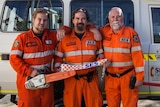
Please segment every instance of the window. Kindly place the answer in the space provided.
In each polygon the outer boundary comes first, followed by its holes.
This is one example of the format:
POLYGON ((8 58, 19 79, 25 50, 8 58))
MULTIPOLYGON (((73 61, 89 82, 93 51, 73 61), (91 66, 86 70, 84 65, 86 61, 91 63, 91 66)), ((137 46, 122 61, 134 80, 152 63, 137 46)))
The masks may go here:
POLYGON ((153 29, 154 43, 160 43, 160 8, 156 7, 158 8, 155 7, 153 8, 151 8, 152 17, 153 29))
POLYGON ((48 10, 49 11, 49 15, 48 28, 51 29, 55 29, 59 28, 62 24, 62 4, 60 0, 48 0, 48 2, 47 2, 43 0, 39 0, 39 2, 36 0, 13 0, 8 0, 5 5, 4 8, 3 14, 2 18, 1 29, 3 32, 8 32, 25 31, 31 28, 32 26, 31 20, 32 14, 33 11, 37 8, 44 8, 48 10))
POLYGON ((71 5, 71 12, 73 13, 74 10, 79 7, 83 7, 83 8, 87 9, 90 17, 90 20, 89 21, 97 25, 98 26, 104 26, 108 21, 107 19, 109 10, 113 7, 116 6, 121 7, 124 13, 124 21, 125 25, 129 26, 134 27, 134 11, 133 4, 131 0, 86 0, 88 1, 84 0, 72 0, 71 5))

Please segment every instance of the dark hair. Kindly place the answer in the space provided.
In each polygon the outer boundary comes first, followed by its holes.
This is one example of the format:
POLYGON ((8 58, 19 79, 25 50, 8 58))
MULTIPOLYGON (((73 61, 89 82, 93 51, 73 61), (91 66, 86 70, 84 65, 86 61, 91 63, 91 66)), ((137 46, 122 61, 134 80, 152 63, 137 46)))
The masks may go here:
POLYGON ((87 10, 83 8, 78 8, 73 12, 72 17, 73 20, 74 18, 76 13, 81 12, 85 13, 87 21, 89 21, 89 16, 87 10))

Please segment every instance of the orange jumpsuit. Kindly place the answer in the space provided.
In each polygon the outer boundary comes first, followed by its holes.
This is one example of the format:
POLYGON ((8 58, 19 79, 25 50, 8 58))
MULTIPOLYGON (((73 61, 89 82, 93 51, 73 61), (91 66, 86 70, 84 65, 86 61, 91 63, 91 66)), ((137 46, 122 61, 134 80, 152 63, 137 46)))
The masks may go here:
MULTIPOLYGON (((65 63, 72 64, 83 64, 96 61, 97 59, 97 55, 99 55, 103 53, 102 46, 102 42, 100 41, 95 41, 94 38, 93 33, 87 30, 85 32, 81 40, 74 34, 74 30, 69 34, 65 35, 64 39, 58 44, 57 51, 55 54, 56 55, 55 60, 56 64, 55 65, 56 69, 58 69, 64 58, 65 62, 65 63)), ((64 90, 64 103, 65 107, 81 107, 82 96, 83 94, 86 106, 87 107, 102 107, 102 95, 98 87, 98 77, 96 72, 94 72, 93 77, 91 82, 88 82, 86 77, 79 78, 79 80, 74 77, 70 77, 70 78, 64 80, 65 89, 64 90)), ((96 68, 88 68, 90 69, 78 70, 75 72, 79 75, 83 75, 93 71, 96 71, 96 68)))
POLYGON ((100 30, 103 36, 103 40, 104 52, 105 58, 108 58, 112 62, 111 66, 108 67, 107 70, 109 73, 116 74, 116 73, 120 74, 131 68, 135 68, 131 70, 131 71, 124 75, 118 78, 119 77, 113 77, 110 75, 109 74, 106 78, 105 85, 106 96, 107 102, 109 107, 120 107, 121 99, 122 101, 123 107, 137 107, 138 97, 138 87, 133 88, 135 89, 130 89, 129 87, 130 79, 131 75, 135 75, 137 80, 142 81, 143 81, 144 77, 144 60, 140 42, 138 35, 132 28, 125 26, 122 27, 117 33, 113 33, 112 30, 109 25, 103 26, 100 30))
POLYGON ((33 90, 29 90, 25 88, 25 85, 26 77, 29 76, 34 69, 41 70, 45 69, 45 67, 49 68, 50 70, 51 66, 52 60, 54 56, 54 51, 56 43, 57 43, 56 32, 52 32, 46 29, 45 29, 42 37, 42 41, 36 36, 34 34, 32 31, 33 30, 30 30, 17 36, 12 47, 10 55, 10 63, 13 68, 17 73, 17 79, 16 84, 17 82, 18 96, 18 107, 53 107, 54 105, 53 86, 53 84, 50 84, 50 87, 42 89, 33 90))

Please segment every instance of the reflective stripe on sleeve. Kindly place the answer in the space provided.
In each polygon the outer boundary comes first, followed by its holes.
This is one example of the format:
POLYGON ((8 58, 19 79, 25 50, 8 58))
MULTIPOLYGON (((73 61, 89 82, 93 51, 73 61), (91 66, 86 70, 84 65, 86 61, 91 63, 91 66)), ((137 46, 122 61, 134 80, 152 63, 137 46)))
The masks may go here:
POLYGON ((132 47, 131 50, 132 52, 141 50, 141 47, 139 46, 134 46, 136 47, 132 47))
POLYGON ((135 72, 140 72, 144 71, 144 67, 135 67, 135 72))
POLYGON ((46 63, 48 64, 36 65, 31 65, 32 68, 37 69, 44 69, 44 67, 49 67, 50 68, 51 63, 46 63))
POLYGON ((96 54, 98 55, 103 53, 103 49, 99 49, 96 54))
POLYGON ((60 56, 58 57, 63 57, 64 54, 62 52, 56 51, 55 50, 55 55, 60 56))
POLYGON ((22 51, 18 50, 12 50, 10 53, 10 55, 18 55, 22 57, 23 53, 22 51))

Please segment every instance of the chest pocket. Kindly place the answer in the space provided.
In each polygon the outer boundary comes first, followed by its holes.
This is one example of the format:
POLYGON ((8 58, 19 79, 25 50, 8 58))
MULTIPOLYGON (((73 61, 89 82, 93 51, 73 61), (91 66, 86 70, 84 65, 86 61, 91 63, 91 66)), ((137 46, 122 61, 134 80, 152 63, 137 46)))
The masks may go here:
POLYGON ((38 48, 38 43, 34 41, 32 42, 31 40, 30 42, 26 42, 25 44, 25 48, 26 47, 24 51, 28 53, 29 52, 33 53, 34 52, 38 52, 39 46, 38 48))
POLYGON ((67 52, 74 51, 78 50, 78 45, 77 47, 78 43, 77 45, 76 41, 70 41, 66 43, 65 42, 64 50, 67 52))
POLYGON ((103 46, 107 47, 111 47, 112 45, 110 44, 112 44, 111 40, 105 40, 104 38, 103 42, 103 46))
POLYGON ((112 47, 112 40, 111 35, 108 35, 104 36, 103 42, 103 46, 108 47, 112 47))
MULTIPOLYGON (((78 50, 78 46, 76 45, 70 45, 72 46, 68 46, 64 49, 65 51, 65 56, 76 56, 79 54, 77 50, 78 50)), ((77 57, 73 57, 75 58, 77 57)))
POLYGON ((55 46, 53 42, 55 42, 53 40, 49 39, 47 40, 45 40, 45 47, 47 50, 51 50, 55 49, 55 46))
POLYGON ((70 45, 72 46, 68 46, 64 49, 68 52, 70 51, 74 51, 78 50, 78 46, 76 45, 70 45))

